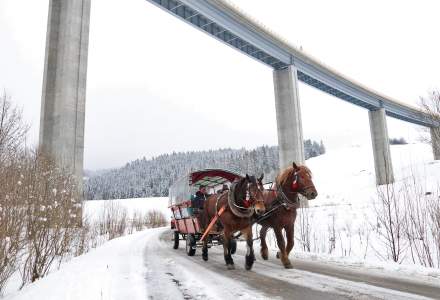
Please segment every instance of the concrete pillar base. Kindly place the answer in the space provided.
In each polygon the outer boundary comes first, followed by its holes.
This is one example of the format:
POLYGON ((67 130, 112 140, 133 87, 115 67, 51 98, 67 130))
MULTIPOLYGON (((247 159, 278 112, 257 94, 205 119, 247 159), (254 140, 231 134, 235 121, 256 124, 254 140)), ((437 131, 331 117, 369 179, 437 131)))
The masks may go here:
POLYGON ((373 153, 375 166, 376 180, 377 185, 389 184, 394 182, 394 177, 390 149, 386 118, 385 110, 383 108, 378 110, 373 111, 369 111, 370 130, 373 148, 373 153))
POLYGON ((440 127, 431 127, 430 130, 431 136, 431 140, 434 158, 434 160, 440 160, 440 127))

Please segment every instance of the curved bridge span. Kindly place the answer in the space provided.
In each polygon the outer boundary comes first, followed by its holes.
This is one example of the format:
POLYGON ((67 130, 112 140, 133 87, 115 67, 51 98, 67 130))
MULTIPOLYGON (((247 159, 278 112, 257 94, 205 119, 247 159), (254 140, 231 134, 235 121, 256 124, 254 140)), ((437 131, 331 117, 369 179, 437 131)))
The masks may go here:
POLYGON ((433 126, 432 121, 422 112, 418 109, 399 102, 370 89, 339 73, 291 45, 266 29, 226 2, 221 0, 147 0, 204 32, 239 51, 276 70, 285 69, 292 65, 296 67, 298 80, 343 100, 370 110, 384 108, 387 115, 399 119, 415 124, 429 127, 433 126))
MULTIPOLYGON (((383 95, 348 78, 294 47, 259 24, 223 0, 146 0, 152 3, 209 35, 248 56, 270 67, 273 71, 280 169, 294 162, 304 163, 303 135, 300 103, 298 93, 298 80, 303 82, 333 96, 368 110, 377 185, 394 182, 386 119, 386 115, 411 123, 431 128, 434 159, 440 159, 440 122, 417 109, 383 95)), ((40 148, 81 178, 83 170, 84 132, 88 48, 90 15, 90 0, 50 0, 49 9, 40 129, 40 148)))

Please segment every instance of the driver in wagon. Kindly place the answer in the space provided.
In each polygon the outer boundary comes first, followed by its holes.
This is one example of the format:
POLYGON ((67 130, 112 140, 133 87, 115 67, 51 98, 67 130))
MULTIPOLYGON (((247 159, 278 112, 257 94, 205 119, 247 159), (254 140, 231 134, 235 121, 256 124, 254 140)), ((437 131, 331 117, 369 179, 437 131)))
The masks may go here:
POLYGON ((205 186, 201 185, 195 195, 194 199, 193 199, 191 204, 193 208, 195 208, 194 212, 197 217, 199 223, 202 228, 205 228, 206 224, 205 223, 205 217, 203 212, 204 204, 209 195, 208 194, 205 186))
POLYGON ((204 206, 204 202, 206 201, 208 195, 206 189, 206 187, 202 185, 200 185, 199 190, 196 192, 194 200, 192 204, 192 206, 201 210, 202 210, 204 206))

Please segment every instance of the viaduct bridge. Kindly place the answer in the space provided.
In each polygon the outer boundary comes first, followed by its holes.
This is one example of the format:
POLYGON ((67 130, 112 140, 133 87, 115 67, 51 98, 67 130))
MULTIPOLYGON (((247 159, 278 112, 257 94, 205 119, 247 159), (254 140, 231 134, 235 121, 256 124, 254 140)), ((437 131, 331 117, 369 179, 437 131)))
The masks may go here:
MULTIPOLYGON (((434 159, 440 159, 440 124, 419 110, 390 98, 368 88, 341 74, 294 47, 261 26, 223 0, 147 0, 187 23, 242 53, 270 67, 273 71, 273 76, 280 161, 280 167, 285 167, 293 161, 304 162, 304 153, 300 101, 298 95, 298 80, 338 98, 368 110, 372 141, 377 185, 394 182, 387 128, 386 115, 408 122, 430 128, 433 145, 434 159)), ((40 147, 74 172, 81 179, 83 169, 84 129, 88 41, 91 0, 50 0, 47 34, 40 129, 40 147)))

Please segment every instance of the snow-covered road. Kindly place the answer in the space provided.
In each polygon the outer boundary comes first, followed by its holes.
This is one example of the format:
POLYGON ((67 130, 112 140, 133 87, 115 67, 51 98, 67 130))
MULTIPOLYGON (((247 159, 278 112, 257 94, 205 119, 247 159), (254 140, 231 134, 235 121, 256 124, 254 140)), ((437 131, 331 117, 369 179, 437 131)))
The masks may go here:
MULTIPOLYGON (((171 234, 166 230, 162 232, 156 231, 147 244, 145 251, 145 260, 148 271, 147 280, 150 299, 230 299, 234 298, 243 299, 332 299, 428 299, 421 296, 398 291, 393 289, 407 290, 405 286, 399 287, 400 281, 387 280, 383 275, 381 282, 377 280, 378 275, 370 272, 365 274, 355 269, 344 269, 323 265, 321 270, 316 268, 319 263, 309 263, 296 260, 303 270, 296 269, 288 270, 282 268, 279 262, 274 257, 268 261, 262 261, 259 257, 251 272, 244 270, 244 251, 238 250, 234 256, 236 270, 228 271, 224 264, 222 247, 215 247, 210 249, 209 261, 205 262, 201 259, 200 251, 193 257, 187 257, 183 246, 177 250, 172 249, 170 240, 171 234), (336 276, 321 275, 332 271, 336 276), (315 268, 315 272, 304 271, 310 268, 315 268), (374 286, 362 282, 374 282, 374 286), (382 288, 382 285, 394 288, 392 289, 382 288)), ((421 284, 421 288, 431 289, 429 295, 440 295, 440 287, 421 284)))
POLYGON ((245 271, 244 266, 244 251, 240 248, 234 256, 236 270, 227 270, 224 263, 222 247, 214 247, 210 249, 208 262, 202 261, 199 249, 194 257, 187 256, 183 246, 176 250, 172 249, 171 232, 165 228, 147 230, 113 240, 82 256, 75 258, 61 266, 60 270, 54 271, 45 278, 25 287, 22 291, 10 293, 4 296, 6 300, 43 299, 53 300, 72 299, 92 300, 101 299, 127 299, 131 300, 144 299, 273 299, 302 299, 306 300, 323 299, 429 299, 419 295, 427 295, 435 298, 440 292, 440 287, 426 282, 410 281, 402 284, 400 279, 394 282, 371 271, 360 271, 353 267, 341 268, 316 262, 294 260, 295 269, 289 270, 284 269, 276 258, 272 257, 269 261, 263 261, 258 257, 252 271, 245 271), (415 291, 418 295, 395 291, 395 289, 415 291), (373 285, 362 283, 370 281, 373 285))

